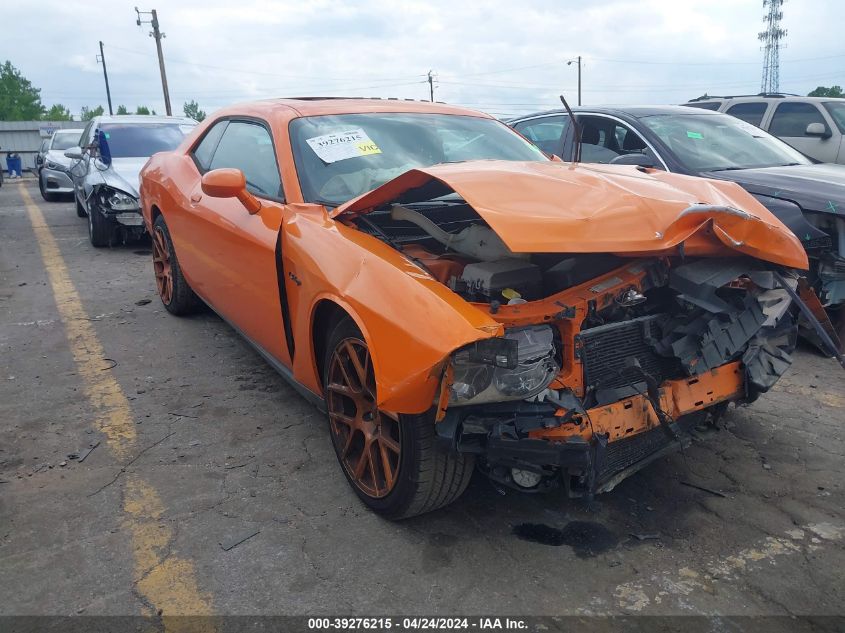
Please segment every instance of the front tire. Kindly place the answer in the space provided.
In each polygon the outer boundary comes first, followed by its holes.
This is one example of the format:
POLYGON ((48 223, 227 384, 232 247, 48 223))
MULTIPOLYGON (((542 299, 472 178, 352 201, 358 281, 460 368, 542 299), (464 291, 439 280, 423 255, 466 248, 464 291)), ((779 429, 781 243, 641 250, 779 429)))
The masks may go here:
POLYGON ((114 228, 110 221, 105 218, 96 208, 91 208, 88 214, 88 220, 89 238, 92 245, 97 248, 110 246, 114 232, 114 228))
POLYGON ((152 235, 153 265, 158 294, 165 308, 172 314, 180 316, 194 313, 203 303, 190 287, 181 270, 173 245, 169 230, 163 216, 159 215, 154 222, 152 235))
POLYGON ((38 181, 39 179, 39 189, 43 199, 48 202, 52 202, 56 200, 56 195, 47 191, 43 179, 43 175, 39 173, 38 181))
POLYGON ((374 372, 366 342, 353 321, 347 317, 337 323, 329 336, 324 363, 323 383, 329 419, 330 434, 337 458, 348 481, 362 502, 373 511, 389 519, 403 519, 435 510, 456 500, 465 491, 473 472, 474 461, 473 456, 443 451, 436 443, 433 413, 395 416, 379 410, 376 405, 374 372))

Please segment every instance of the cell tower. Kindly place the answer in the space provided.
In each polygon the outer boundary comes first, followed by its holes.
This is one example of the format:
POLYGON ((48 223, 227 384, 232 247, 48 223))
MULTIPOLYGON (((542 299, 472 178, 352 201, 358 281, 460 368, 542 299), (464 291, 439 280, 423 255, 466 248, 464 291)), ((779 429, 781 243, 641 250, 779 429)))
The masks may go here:
POLYGON ((783 42, 788 32, 780 27, 780 22, 783 16, 782 7, 785 0, 763 0, 763 6, 766 14, 763 20, 766 26, 766 30, 758 34, 758 38, 763 44, 764 57, 761 87, 761 93, 779 93, 779 50, 784 46, 783 42))

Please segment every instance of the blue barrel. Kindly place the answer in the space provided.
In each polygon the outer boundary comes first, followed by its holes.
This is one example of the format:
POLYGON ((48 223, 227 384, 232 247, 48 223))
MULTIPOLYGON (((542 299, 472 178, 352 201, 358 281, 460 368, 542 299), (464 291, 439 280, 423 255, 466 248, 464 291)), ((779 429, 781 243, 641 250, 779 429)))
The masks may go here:
POLYGON ((16 157, 7 157, 7 167, 9 175, 17 174, 20 177, 22 174, 22 159, 18 156, 16 157))

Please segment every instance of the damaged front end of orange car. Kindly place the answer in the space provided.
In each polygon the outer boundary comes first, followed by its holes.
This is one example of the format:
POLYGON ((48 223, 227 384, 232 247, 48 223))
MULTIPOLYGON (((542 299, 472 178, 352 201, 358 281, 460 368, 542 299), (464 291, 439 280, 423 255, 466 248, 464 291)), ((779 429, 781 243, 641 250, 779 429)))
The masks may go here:
POLYGON ((448 450, 475 455, 478 466, 496 482, 531 493, 562 485, 575 497, 610 491, 618 482, 655 459, 690 442, 689 427, 719 418, 730 403, 750 403, 773 386, 789 367, 797 335, 793 292, 807 260, 800 243, 782 224, 742 190, 729 184, 641 169, 486 161, 414 170, 336 210, 335 216, 347 225, 386 240, 419 267, 504 328, 504 335, 487 337, 455 350, 441 368, 441 387, 435 398, 437 437, 448 450))
POLYGON ((575 496, 603 493, 649 462, 689 442, 688 428, 719 417, 730 402, 749 403, 771 387, 789 366, 797 334, 789 296, 779 285, 772 271, 743 259, 727 261, 700 259, 689 261, 670 258, 632 261, 543 300, 499 306, 495 316, 506 326, 505 337, 478 342, 453 354, 448 374, 449 392, 436 427, 440 438, 455 450, 480 455, 480 467, 494 480, 532 492, 563 484, 575 496))

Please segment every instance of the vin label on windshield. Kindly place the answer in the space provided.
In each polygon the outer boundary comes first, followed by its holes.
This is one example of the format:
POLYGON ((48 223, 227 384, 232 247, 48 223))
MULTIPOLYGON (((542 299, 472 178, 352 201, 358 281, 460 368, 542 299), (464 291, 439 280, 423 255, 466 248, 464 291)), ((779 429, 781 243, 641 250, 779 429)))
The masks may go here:
POLYGON ((332 163, 342 160, 381 153, 381 149, 362 129, 358 128, 305 139, 306 141, 322 161, 326 163, 332 163))

